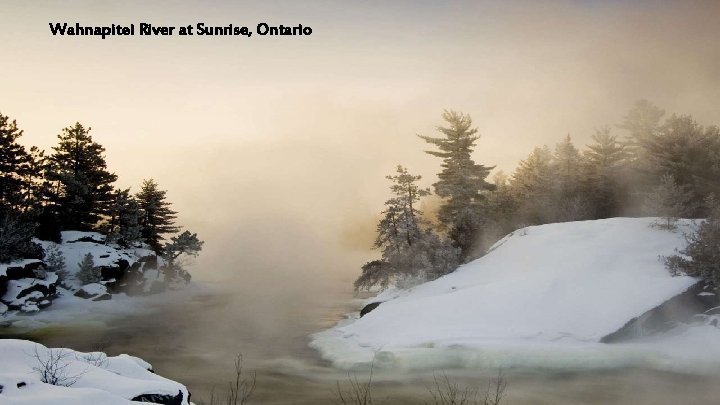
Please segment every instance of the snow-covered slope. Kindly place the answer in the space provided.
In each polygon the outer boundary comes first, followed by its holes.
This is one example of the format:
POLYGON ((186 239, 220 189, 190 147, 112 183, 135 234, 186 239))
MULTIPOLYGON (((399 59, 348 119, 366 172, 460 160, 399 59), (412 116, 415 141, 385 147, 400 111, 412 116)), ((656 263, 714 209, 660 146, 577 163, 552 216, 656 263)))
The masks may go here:
POLYGON ((166 403, 188 404, 189 395, 185 386, 153 373, 149 364, 138 358, 126 355, 108 357, 103 353, 82 353, 67 349, 49 349, 39 344, 23 340, 5 339, 0 341, 0 403, 6 405, 20 404, 27 405, 43 404, 64 405, 89 404, 124 405, 137 404, 131 399, 141 399, 164 398, 166 403), (60 378, 57 385, 44 383, 41 378, 41 371, 54 370, 52 374, 60 378), (56 365, 53 367, 43 367, 43 364, 56 365), (58 361, 47 361, 52 358, 58 361))
POLYGON ((315 335, 312 345, 336 365, 347 366, 372 359, 394 361, 412 351, 431 351, 423 349, 510 347, 542 346, 551 348, 596 345, 602 337, 616 331, 630 320, 683 292, 697 281, 687 276, 672 277, 658 258, 662 255, 670 255, 686 244, 683 233, 691 232, 691 221, 682 221, 674 232, 651 227, 653 218, 615 218, 603 220, 562 223, 531 227, 514 232, 496 244, 487 255, 463 266, 449 275, 406 291, 382 293, 377 299, 387 301, 364 317, 349 320, 328 331, 315 335))

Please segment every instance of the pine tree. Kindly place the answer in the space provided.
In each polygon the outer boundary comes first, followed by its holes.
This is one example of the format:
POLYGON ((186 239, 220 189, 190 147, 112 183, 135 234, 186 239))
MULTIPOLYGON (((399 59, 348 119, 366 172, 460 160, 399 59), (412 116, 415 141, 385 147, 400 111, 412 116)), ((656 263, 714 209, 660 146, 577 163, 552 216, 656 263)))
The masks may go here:
POLYGON ((518 211, 519 219, 523 225, 549 223, 555 217, 550 211, 554 208, 552 203, 554 195, 553 191, 556 187, 556 169, 553 163, 553 155, 547 146, 535 148, 527 158, 519 163, 512 176, 510 184, 519 206, 518 211))
POLYGON ((61 251, 54 244, 47 249, 45 253, 45 257, 44 261, 46 266, 47 271, 54 272, 57 274, 60 282, 63 282, 67 279, 68 273, 66 266, 64 257, 61 251))
POLYGON ((117 190, 113 192, 113 200, 109 206, 108 219, 105 230, 108 236, 108 241, 113 241, 123 246, 129 246, 142 238, 140 220, 140 206, 137 200, 130 193, 130 188, 122 190, 117 190))
POLYGON ((582 161, 581 155, 579 151, 572 142, 570 135, 567 135, 561 142, 556 145, 555 152, 552 162, 555 168, 555 172, 557 176, 556 183, 560 194, 560 198, 571 198, 577 195, 580 185, 580 177, 582 161))
POLYGON ((18 212, 26 211, 24 206, 25 198, 25 193, 29 188, 29 180, 31 158, 22 145, 17 142, 24 132, 18 128, 15 120, 10 121, 9 117, 0 114, 0 209, 18 212))
POLYGON ((163 249, 163 257, 168 263, 170 267, 174 266, 176 260, 182 255, 186 255, 196 257, 202 249, 204 242, 199 240, 196 233, 191 233, 188 231, 184 231, 184 232, 171 238, 170 242, 165 245, 163 249))
POLYGON ((611 135, 609 126, 596 131, 592 138, 594 143, 589 145, 585 152, 584 181, 594 205, 595 209, 595 218, 607 218, 618 214, 620 202, 627 198, 624 183, 621 178, 627 165, 627 153, 623 144, 617 140, 616 136, 611 135))
POLYGON ((665 111, 659 108, 655 105, 647 100, 638 100, 633 107, 623 119, 622 123, 617 127, 627 130, 628 134, 625 144, 626 151, 632 161, 637 162, 644 159, 643 150, 643 145, 657 136, 659 131, 661 118, 665 115, 665 111))
POLYGON ((441 117, 448 123, 448 127, 438 127, 437 130, 444 136, 439 138, 420 136, 423 140, 437 147, 440 151, 425 151, 431 155, 442 158, 442 170, 438 175, 439 181, 433 184, 434 189, 436 194, 445 199, 438 213, 438 218, 441 224, 457 247, 462 250, 464 257, 468 257, 475 242, 479 235, 483 220, 482 213, 483 205, 487 200, 486 192, 493 189, 493 185, 485 180, 493 168, 474 163, 471 156, 476 142, 479 138, 476 128, 472 128, 471 116, 453 111, 445 111, 441 117))
MULTIPOLYGON (((701 207, 703 200, 711 195, 720 195, 720 139, 720 129, 715 126, 702 127, 690 116, 682 116, 672 115, 659 129, 658 135, 648 140, 643 144, 649 156, 652 172, 657 177, 665 173, 671 174, 676 182, 692 191, 695 197, 694 203, 696 207, 701 207)), ((707 214, 700 211, 693 213, 699 217, 707 214)))
POLYGON ((152 179, 148 180, 144 180, 140 191, 136 194, 136 198, 139 204, 141 216, 140 217, 141 233, 143 241, 150 245, 157 252, 162 252, 162 245, 163 235, 170 233, 175 233, 179 231, 179 227, 175 226, 176 212, 170 209, 170 204, 166 199, 166 191, 159 189, 157 183, 152 179))
POLYGON ((690 215, 695 210, 693 193, 687 187, 677 184, 674 178, 671 174, 666 174, 662 176, 660 184, 647 194, 645 202, 645 208, 648 214, 662 217, 664 222, 656 224, 662 228, 667 229, 674 229, 677 219, 690 215))
POLYGON ((68 127, 58 136, 59 144, 53 148, 54 153, 48 158, 47 178, 51 182, 52 188, 50 198, 54 212, 64 229, 90 230, 94 228, 101 217, 107 213, 108 205, 112 199, 111 194, 113 189, 112 184, 118 178, 115 174, 108 171, 104 155, 105 148, 93 141, 89 133, 91 129, 83 127, 79 122, 73 126, 68 127))
POLYGON ((367 288, 377 285, 384 287, 393 281, 407 280, 412 283, 436 278, 453 270, 458 265, 459 251, 448 242, 435 235, 422 218, 422 213, 416 208, 420 198, 429 194, 429 190, 419 188, 416 183, 421 177, 410 174, 404 167, 398 166, 396 175, 386 177, 393 182, 391 186, 392 197, 386 201, 382 219, 378 222, 377 235, 374 247, 382 252, 382 260, 366 263, 363 267, 363 273, 355 283, 356 289, 367 288))
POLYGON ((16 259, 25 258, 42 258, 42 250, 41 246, 31 241, 36 224, 21 220, 18 214, 9 210, 0 211, 0 263, 5 263, 16 259))
POLYGON ((96 283, 102 280, 100 269, 94 265, 94 258, 91 253, 87 253, 84 257, 81 263, 79 263, 79 269, 76 276, 77 278, 83 285, 92 283, 96 283))
POLYGON ((716 288, 720 288, 720 203, 712 196, 707 199, 706 204, 709 214, 708 218, 700 224, 696 232, 688 237, 688 246, 681 252, 684 256, 676 255, 665 258, 665 263, 673 273, 683 272, 692 276, 698 277, 711 283, 716 288))

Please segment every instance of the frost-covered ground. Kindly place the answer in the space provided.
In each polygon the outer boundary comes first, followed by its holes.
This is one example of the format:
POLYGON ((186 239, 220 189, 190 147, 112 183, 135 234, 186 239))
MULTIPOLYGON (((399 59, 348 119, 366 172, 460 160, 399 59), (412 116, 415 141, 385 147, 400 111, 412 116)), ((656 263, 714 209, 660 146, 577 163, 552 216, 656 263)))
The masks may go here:
POLYGON ((7 339, 0 341, 0 403, 4 405, 46 405, 95 404, 112 405, 137 404, 132 399, 141 400, 164 399, 166 403, 188 404, 189 398, 187 388, 183 385, 153 373, 150 365, 141 359, 123 354, 118 356, 110 357, 101 352, 83 353, 67 349, 49 349, 42 345, 23 340, 7 339), (45 383, 54 380, 54 384, 45 383))
POLYGON ((347 368, 373 363, 377 366, 416 368, 433 367, 519 367, 582 368, 586 367, 647 366, 668 369, 720 369, 720 329, 710 326, 680 327, 666 334, 623 344, 599 344, 601 338, 618 330, 629 321, 688 289, 697 280, 687 276, 672 277, 658 258, 662 255, 672 255, 687 244, 683 234, 692 231, 692 221, 681 221, 677 230, 671 232, 650 226, 655 220, 651 218, 616 218, 604 220, 563 223, 531 227, 514 232, 497 243, 487 255, 461 267, 452 274, 405 291, 389 290, 368 301, 385 301, 379 307, 362 318, 355 315, 331 329, 315 335, 311 345, 337 366, 347 368))

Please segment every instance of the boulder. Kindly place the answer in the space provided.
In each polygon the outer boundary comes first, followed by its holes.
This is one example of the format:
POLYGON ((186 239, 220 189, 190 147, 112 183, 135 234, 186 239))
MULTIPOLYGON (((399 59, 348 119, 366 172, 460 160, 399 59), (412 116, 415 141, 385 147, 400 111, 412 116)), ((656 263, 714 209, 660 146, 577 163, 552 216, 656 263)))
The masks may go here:
POLYGON ((360 313, 360 317, 364 316, 368 313, 377 308, 382 302, 373 302, 369 304, 368 304, 361 309, 360 313))
POLYGON ((679 323, 688 323, 696 320, 698 316, 713 315, 720 303, 720 294, 704 281, 699 281, 684 292, 666 301, 662 304, 630 320, 620 329, 602 338, 601 343, 614 343, 669 330, 679 323))
POLYGON ((182 405, 183 401, 183 394, 181 390, 177 395, 155 394, 145 394, 137 396, 131 399, 131 401, 138 402, 152 403, 166 405, 182 405))
POLYGON ((112 264, 114 265, 100 266, 101 275, 103 280, 107 280, 114 279, 117 281, 122 281, 126 274, 127 270, 130 266, 128 261, 124 259, 119 259, 112 264))
POLYGON ((103 301, 110 300, 112 299, 112 295, 108 293, 104 293, 106 294, 102 294, 92 299, 92 301, 103 301))
MULTIPOLYGON (((85 299, 90 299, 97 300, 96 297, 98 298, 104 295, 109 295, 107 288, 103 285, 99 283, 92 283, 90 284, 84 285, 76 292, 75 292, 74 296, 85 299)), ((108 297, 104 299, 109 299, 108 297)))
POLYGON ((8 280, 7 285, 7 290, 1 298, 4 304, 11 309, 29 313, 34 313, 45 307, 49 306, 57 294, 58 278, 56 274, 51 272, 46 279, 26 278, 15 280, 8 280))
POLYGON ((16 296, 17 300, 23 298, 35 292, 39 292, 41 294, 45 297, 54 297, 57 292, 57 284, 55 283, 46 284, 34 283, 30 282, 30 285, 22 289, 16 296))
POLYGON ((35 276, 34 270, 25 266, 12 266, 7 268, 6 273, 8 280, 17 280, 27 278, 34 278, 35 276))
POLYGON ((8 280, 7 276, 3 275, 0 275, 0 298, 2 298, 5 294, 7 291, 7 284, 8 280))

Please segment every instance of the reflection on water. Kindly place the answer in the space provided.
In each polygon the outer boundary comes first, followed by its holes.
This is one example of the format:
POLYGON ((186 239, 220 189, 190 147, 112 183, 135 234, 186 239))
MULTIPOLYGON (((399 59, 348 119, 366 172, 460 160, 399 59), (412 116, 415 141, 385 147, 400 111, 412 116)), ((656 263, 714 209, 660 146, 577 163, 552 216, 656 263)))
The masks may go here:
MULTIPOLYGON (((359 304, 346 284, 338 284, 321 294, 306 294, 284 290, 244 288, 239 292, 220 292, 197 295, 161 305, 155 313, 132 315, 110 320, 105 328, 52 327, 26 335, 49 346, 66 346, 81 350, 104 350, 111 354, 130 353, 151 362, 158 373, 188 385, 195 400, 209 397, 210 389, 222 390, 232 375, 234 354, 243 353, 246 369, 256 371, 258 383, 253 403, 266 404, 315 404, 332 403, 336 381, 345 381, 347 374, 331 367, 317 356, 316 352, 308 347, 308 335, 330 327, 347 313, 357 309, 359 304)), ((720 378, 715 376, 695 376, 636 369, 565 373, 534 373, 505 370, 508 382, 507 404, 645 404, 716 403, 720 398, 720 378)), ((405 373, 386 371, 375 371, 375 398, 389 404, 421 404, 430 399, 427 390, 433 375, 432 371, 405 373)), ((492 376, 488 371, 458 370, 444 370, 461 385, 476 384, 483 389, 492 376)))

